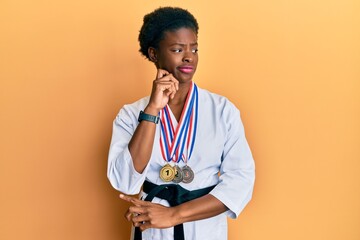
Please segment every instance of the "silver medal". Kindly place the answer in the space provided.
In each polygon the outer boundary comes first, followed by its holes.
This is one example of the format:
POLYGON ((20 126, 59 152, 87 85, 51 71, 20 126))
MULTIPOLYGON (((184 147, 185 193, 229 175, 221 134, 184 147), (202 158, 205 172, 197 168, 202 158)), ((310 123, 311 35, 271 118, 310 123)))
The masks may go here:
POLYGON ((179 182, 183 181, 183 173, 181 168, 177 165, 174 166, 175 175, 172 181, 175 183, 181 183, 179 182))

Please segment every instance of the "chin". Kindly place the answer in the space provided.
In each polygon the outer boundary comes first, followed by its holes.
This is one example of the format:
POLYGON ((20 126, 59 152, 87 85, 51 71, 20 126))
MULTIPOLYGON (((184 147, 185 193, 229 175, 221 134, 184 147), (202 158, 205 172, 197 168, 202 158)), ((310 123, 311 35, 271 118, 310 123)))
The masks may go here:
POLYGON ((190 78, 182 78, 178 79, 179 83, 187 83, 192 81, 192 77, 190 78))
POLYGON ((180 75, 177 77, 176 77, 179 82, 182 83, 191 82, 193 78, 194 74, 188 75, 187 73, 186 75, 182 74, 180 75))

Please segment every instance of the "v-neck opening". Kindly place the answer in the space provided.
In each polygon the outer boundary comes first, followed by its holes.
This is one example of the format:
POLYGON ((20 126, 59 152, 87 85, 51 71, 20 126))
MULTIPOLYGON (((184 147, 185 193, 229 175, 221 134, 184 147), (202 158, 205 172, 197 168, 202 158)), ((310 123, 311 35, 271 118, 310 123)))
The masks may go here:
MULTIPOLYGON (((169 112, 169 114, 171 118, 171 120, 173 124, 174 130, 176 129, 179 123, 176 118, 171 109, 169 105, 167 105, 167 108, 169 112)), ((181 117, 180 115, 180 119, 181 121, 181 117)))

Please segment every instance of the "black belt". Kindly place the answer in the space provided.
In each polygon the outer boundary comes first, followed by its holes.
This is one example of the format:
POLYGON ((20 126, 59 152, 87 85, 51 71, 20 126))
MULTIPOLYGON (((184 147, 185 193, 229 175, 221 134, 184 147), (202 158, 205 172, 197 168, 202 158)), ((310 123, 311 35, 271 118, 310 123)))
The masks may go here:
MULTIPOLYGON (((148 181, 145 181, 143 187, 143 191, 149 195, 143 200, 151 202, 154 197, 156 197, 167 200, 171 206, 176 206, 182 203, 198 198, 207 194, 216 186, 213 186, 191 191, 185 189, 179 185, 175 184, 171 184, 157 185, 152 183, 148 181)), ((183 223, 178 225, 174 226, 174 240, 184 240, 183 223)), ((138 226, 135 229, 134 240, 142 240, 142 234, 138 226)))

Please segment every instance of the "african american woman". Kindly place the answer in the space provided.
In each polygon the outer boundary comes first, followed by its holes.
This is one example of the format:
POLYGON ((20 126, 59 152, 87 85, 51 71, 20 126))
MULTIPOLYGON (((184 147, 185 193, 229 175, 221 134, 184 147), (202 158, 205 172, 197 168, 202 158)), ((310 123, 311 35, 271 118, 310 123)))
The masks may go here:
POLYGON ((108 177, 113 187, 121 192, 120 198, 131 203, 124 217, 133 224, 131 239, 140 240, 185 240, 220 240, 227 239, 227 217, 236 218, 252 197, 255 175, 254 161, 245 136, 239 110, 226 98, 198 87, 193 80, 197 67, 199 55, 198 50, 198 24, 193 15, 184 9, 172 7, 161 7, 145 16, 139 36, 140 52, 155 65, 157 72, 150 95, 135 102, 122 107, 113 124, 113 132, 108 161, 108 177), (140 199, 129 196, 140 193, 140 199))

